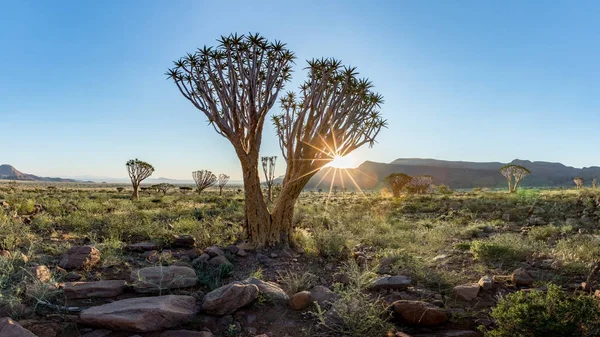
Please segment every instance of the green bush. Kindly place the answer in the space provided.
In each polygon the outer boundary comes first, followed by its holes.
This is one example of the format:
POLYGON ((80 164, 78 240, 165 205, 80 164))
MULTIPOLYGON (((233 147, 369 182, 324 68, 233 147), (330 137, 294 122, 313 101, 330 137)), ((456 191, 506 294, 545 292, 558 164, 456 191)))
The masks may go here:
POLYGON ((346 236, 342 233, 332 230, 323 230, 316 232, 314 237, 317 250, 321 256, 331 258, 339 259, 347 257, 344 252, 345 252, 347 247, 346 245, 347 241, 346 236))
POLYGON ((570 337, 587 336, 600 336, 600 311, 597 300, 588 295, 573 297, 569 297, 558 285, 550 285, 546 293, 541 291, 525 292, 521 291, 509 295, 501 299, 496 307, 492 310, 491 315, 495 320, 497 325, 496 329, 485 333, 489 337, 540 336, 570 337))
POLYGON ((501 234, 493 236, 487 240, 474 240, 471 245, 470 249, 477 260, 489 262, 493 262, 500 261, 505 262, 524 261, 531 253, 533 248, 531 244, 523 239, 521 235, 512 233, 508 234, 501 234))

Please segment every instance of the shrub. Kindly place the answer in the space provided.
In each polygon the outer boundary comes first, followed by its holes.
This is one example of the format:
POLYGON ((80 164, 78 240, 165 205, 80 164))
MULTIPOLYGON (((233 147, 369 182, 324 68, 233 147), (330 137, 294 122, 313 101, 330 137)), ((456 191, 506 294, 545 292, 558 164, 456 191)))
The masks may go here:
POLYGON ((511 234, 501 234, 493 236, 487 240, 474 240, 471 244, 470 250, 474 255, 477 260, 489 262, 501 261, 504 262, 524 261, 531 253, 533 248, 530 243, 527 242, 518 234, 509 233, 511 234))
POLYGON ((330 309, 324 310, 317 304, 317 311, 312 313, 317 317, 316 331, 311 336, 327 337, 386 336, 392 329, 392 325, 386 321, 390 317, 390 313, 382 302, 378 300, 374 300, 363 292, 352 289, 353 290, 345 291, 336 290, 339 296, 337 300, 332 303, 330 309))
POLYGON ((332 230, 325 230, 321 231, 317 231, 314 236, 317 250, 321 256, 329 258, 339 259, 347 257, 345 252, 347 251, 346 241, 346 236, 342 233, 332 230))
POLYGON ((294 294, 298 292, 308 290, 316 284, 318 277, 312 273, 306 272, 301 273, 287 269, 286 270, 278 272, 278 276, 279 282, 283 287, 286 290, 291 294, 294 294))
POLYGON ((546 293, 539 291, 525 292, 521 291, 509 295, 501 299, 496 307, 492 310, 491 315, 496 321, 497 328, 491 331, 486 332, 486 336, 491 337, 536 336, 598 336, 600 332, 600 311, 597 301, 592 297, 587 295, 574 297, 568 297, 559 286, 550 284, 546 293))

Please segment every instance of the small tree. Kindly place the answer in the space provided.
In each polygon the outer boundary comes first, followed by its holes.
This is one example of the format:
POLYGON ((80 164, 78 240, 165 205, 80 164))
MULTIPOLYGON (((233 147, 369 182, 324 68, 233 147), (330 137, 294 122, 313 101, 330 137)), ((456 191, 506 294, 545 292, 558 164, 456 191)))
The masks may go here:
POLYGON ((402 173, 394 173, 384 178, 384 183, 390 188, 392 192, 394 197, 400 196, 400 192, 412 181, 412 177, 406 174, 402 173))
POLYGON ((162 192, 164 196, 165 195, 166 195, 170 189, 174 188, 174 185, 166 183, 162 183, 158 184, 151 186, 158 191, 162 192))
POLYGON ((142 161, 138 159, 129 160, 126 164, 127 170, 132 183, 133 189, 132 200, 139 200, 139 187, 142 181, 151 176, 154 171, 154 167, 150 164, 146 162, 142 161))
POLYGON ((124 187, 117 187, 116 189, 118 193, 122 193, 120 192, 124 191, 124 187))
POLYGON ((592 181, 592 188, 595 189, 597 188, 597 180, 595 177, 592 181))
POLYGON ((410 193, 423 194, 427 192, 433 182, 433 177, 429 175, 419 175, 413 177, 406 187, 410 193))
POLYGON ((231 177, 225 174, 219 174, 217 184, 219 188, 219 195, 222 195, 222 191, 225 185, 226 185, 230 178, 231 177))
POLYGON ((579 189, 583 187, 584 183, 584 182, 583 178, 579 177, 575 177, 577 178, 573 178, 575 179, 573 180, 576 185, 576 188, 579 189))
POLYGON ((510 164, 504 166, 500 169, 500 173, 507 178, 509 192, 512 193, 516 192, 519 184, 521 180, 531 173, 531 171, 523 166, 510 164))
POLYGON ((208 170, 200 170, 192 172, 192 175, 197 187, 197 192, 200 193, 207 188, 215 184, 217 180, 217 178, 215 174, 208 170))
POLYGON ((277 156, 273 156, 269 157, 261 157, 262 165, 265 178, 265 183, 267 187, 267 199, 269 202, 273 202, 272 186, 273 187, 275 176, 275 168, 277 156))

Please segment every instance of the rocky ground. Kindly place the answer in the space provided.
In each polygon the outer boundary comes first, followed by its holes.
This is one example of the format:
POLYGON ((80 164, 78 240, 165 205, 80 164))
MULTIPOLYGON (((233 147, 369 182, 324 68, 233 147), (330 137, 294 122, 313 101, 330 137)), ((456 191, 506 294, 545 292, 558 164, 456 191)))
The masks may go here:
MULTIPOLYGON (((357 197, 330 200, 329 218, 337 215, 334 211, 353 207, 352 219, 342 218, 345 227, 338 227, 339 222, 321 218, 317 199, 311 194, 301 201, 298 221, 306 226, 296 234, 293 248, 257 249, 237 239, 207 239, 207 233, 184 230, 182 215, 192 211, 197 220, 211 213, 209 208, 199 216, 197 204, 189 210, 181 205, 189 202, 189 197, 181 196, 164 206, 144 205, 155 217, 145 226, 154 226, 169 211, 177 222, 144 229, 144 234, 132 226, 145 220, 137 218, 120 229, 119 241, 94 238, 103 228, 114 226, 110 221, 118 210, 112 195, 102 204, 112 209, 104 222, 96 219, 105 207, 90 213, 85 223, 99 223, 98 228, 70 229, 73 214, 98 203, 94 198, 90 204, 65 198, 60 207, 73 204, 71 214, 53 216, 56 221, 51 230, 42 230, 39 219, 53 212, 44 204, 34 204, 27 213, 16 211, 15 199, 2 202, 13 231, 26 229, 9 243, 7 231, 0 245, 0 263, 4 272, 0 277, 0 336, 149 336, 262 336, 282 337, 321 336, 481 336, 498 325, 489 313, 502 297, 515 292, 545 291, 548 283, 560 284, 569 293, 600 297, 600 290, 596 290, 598 256, 596 230, 598 218, 594 196, 577 194, 559 203, 553 194, 531 198, 527 195, 488 201, 497 195, 474 195, 420 197, 391 202, 373 197, 368 203, 357 197), (204 245, 217 240, 226 244, 204 245), (365 209, 374 211, 365 218, 365 209), (166 207, 158 213, 154 207, 166 207)), ((232 225, 224 222, 218 233, 230 233, 232 225)), ((201 205, 210 205, 205 198, 201 205)))

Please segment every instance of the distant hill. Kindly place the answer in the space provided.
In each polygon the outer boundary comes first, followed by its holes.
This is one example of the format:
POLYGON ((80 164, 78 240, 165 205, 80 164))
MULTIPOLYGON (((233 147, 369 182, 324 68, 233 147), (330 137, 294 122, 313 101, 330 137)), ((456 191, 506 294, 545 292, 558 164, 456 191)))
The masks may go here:
MULTIPOLYGON (((448 161, 432 159, 408 158, 401 158, 389 163, 379 163, 367 161, 354 169, 350 169, 345 172, 338 172, 333 183, 333 169, 325 168, 315 175, 308 184, 306 188, 319 188, 328 189, 332 184, 339 187, 353 188, 354 184, 349 175, 355 180, 357 185, 364 189, 373 188, 381 184, 382 180, 391 173, 404 173, 412 176, 417 175, 430 175, 434 177, 434 183, 447 185, 453 188, 494 187, 505 187, 506 179, 499 173, 499 169, 507 163, 493 162, 480 162, 448 161)), ((588 186, 594 178, 600 179, 600 167, 575 168, 556 163, 515 159, 510 164, 523 165, 533 172, 521 182, 521 186, 538 187, 567 186, 574 186, 573 178, 582 177, 588 186)))
POLYGON ((10 165, 4 164, 0 166, 0 179, 3 180, 33 181, 61 182, 78 182, 77 180, 69 179, 58 178, 44 177, 40 177, 35 175, 23 173, 18 170, 10 165))

